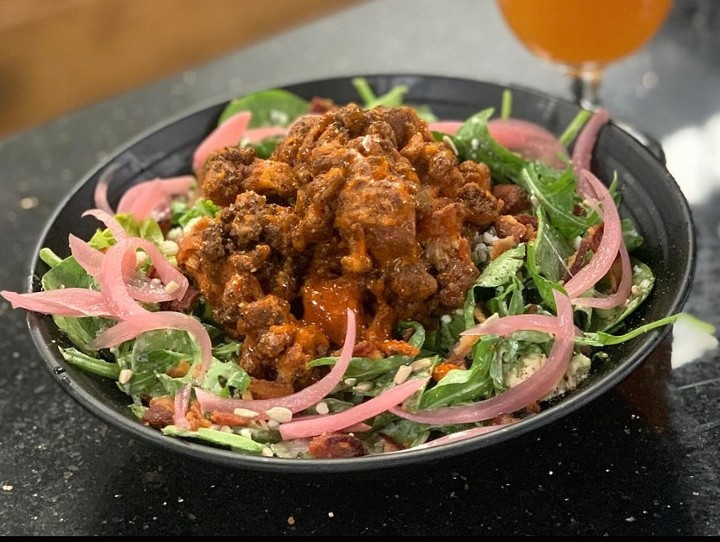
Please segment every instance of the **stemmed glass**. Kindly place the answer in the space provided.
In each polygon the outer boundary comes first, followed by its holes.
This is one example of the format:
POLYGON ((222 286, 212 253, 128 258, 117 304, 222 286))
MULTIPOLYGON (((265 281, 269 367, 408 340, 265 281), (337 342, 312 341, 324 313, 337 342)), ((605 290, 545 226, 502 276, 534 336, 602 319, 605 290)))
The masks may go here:
MULTIPOLYGON (((579 104, 589 110, 601 106, 598 93, 606 66, 638 50, 652 38, 662 25, 671 9, 673 0, 497 0, 498 7, 508 26, 525 47, 538 56, 559 66, 570 79, 573 96, 579 104)), ((660 146, 649 137, 627 126, 622 126, 656 153, 662 152, 660 146)))

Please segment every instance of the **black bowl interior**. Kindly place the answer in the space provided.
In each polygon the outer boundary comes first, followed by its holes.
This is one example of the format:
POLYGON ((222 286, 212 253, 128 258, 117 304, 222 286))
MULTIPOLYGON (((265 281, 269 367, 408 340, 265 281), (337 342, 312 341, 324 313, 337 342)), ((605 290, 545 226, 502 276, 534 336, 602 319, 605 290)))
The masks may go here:
MULTIPOLYGON (((144 426, 130 413, 128 398, 111 382, 85 373, 66 363, 58 351, 57 344, 67 344, 50 317, 28 312, 28 323, 34 341, 52 374, 72 397, 100 419, 125 432, 175 452, 228 467, 285 472, 336 472, 385 468, 438 459, 444 456, 466 453, 507 440, 550 422, 580 407, 617 384, 632 372, 659 344, 669 331, 667 326, 610 349, 610 362, 595 369, 579 388, 546 410, 509 427, 472 439, 429 449, 349 459, 307 460, 255 457, 185 440, 166 437, 157 431, 144 426)), ((656 274, 655 289, 645 303, 629 320, 630 327, 652 321, 680 311, 689 293, 695 266, 694 228, 688 204, 678 186, 663 164, 634 138, 611 122, 602 129, 593 156, 593 170, 606 182, 617 172, 622 188, 621 214, 632 219, 646 241, 637 254, 656 274)), ((83 211, 93 207, 93 190, 107 166, 116 166, 109 196, 111 203, 116 203, 122 192, 135 183, 156 177, 166 177, 189 173, 193 149, 214 127, 227 99, 216 104, 179 116, 140 136, 120 149, 83 179, 60 206, 49 222, 36 248, 48 247, 61 256, 69 255, 68 233, 87 239, 99 225, 93 218, 80 218, 83 211)), ((440 119, 462 119, 492 105, 499 113, 504 87, 498 84, 455 78, 409 74, 405 75, 364 75, 378 94, 399 84, 408 85, 407 103, 429 105, 440 119)), ((512 87, 514 116, 539 123, 555 133, 561 133, 578 112, 578 105, 526 88, 512 87)), ((340 103, 358 100, 349 76, 290 85, 284 88, 309 99, 315 96, 329 97, 340 103)), ((30 288, 37 291, 40 277, 48 268, 38 258, 32 266, 30 288)))

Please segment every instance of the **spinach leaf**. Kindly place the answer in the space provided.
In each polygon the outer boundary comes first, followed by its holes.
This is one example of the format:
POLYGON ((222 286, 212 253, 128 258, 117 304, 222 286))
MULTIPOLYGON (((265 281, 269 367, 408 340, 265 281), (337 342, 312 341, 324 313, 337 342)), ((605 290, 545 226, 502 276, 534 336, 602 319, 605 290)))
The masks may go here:
MULTIPOLYGON (((98 334, 113 325, 112 320, 99 317, 75 317, 53 316, 53 320, 61 332, 63 332, 77 349, 91 357, 97 352, 89 346, 98 334)), ((50 290, 69 287, 98 289, 95 281, 80 265, 73 257, 69 256, 58 263, 44 274, 41 280, 42 290, 50 290)))
POLYGON ((310 102, 292 93, 282 89, 272 89, 254 93, 232 100, 221 113, 218 124, 222 124, 230 117, 242 111, 249 111, 252 115, 248 128, 268 126, 276 126, 287 127, 297 118, 309 112, 310 102))

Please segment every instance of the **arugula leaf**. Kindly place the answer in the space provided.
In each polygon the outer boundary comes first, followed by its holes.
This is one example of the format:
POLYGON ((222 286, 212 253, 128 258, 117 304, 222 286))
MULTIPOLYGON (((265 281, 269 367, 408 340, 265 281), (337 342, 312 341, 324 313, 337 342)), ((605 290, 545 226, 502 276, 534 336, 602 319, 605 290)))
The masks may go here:
POLYGON ((474 345, 472 354, 473 362, 470 368, 466 370, 460 369, 451 370, 433 387, 424 391, 420 399, 420 408, 434 408, 473 401, 488 394, 493 389, 489 371, 499 341, 497 337, 485 336, 474 345))
POLYGON ((539 206, 536 210, 536 216, 538 220, 538 227, 536 239, 529 243, 528 250, 527 266, 528 272, 543 302, 553 310, 555 310, 555 304, 553 291, 559 287, 559 283, 564 277, 566 269, 566 262, 574 251, 562 238, 552 226, 548 224, 543 209, 539 206))
POLYGON ((358 93, 363 103, 362 104, 365 109, 371 109, 379 105, 383 105, 389 107, 396 107, 402 105, 405 96, 410 88, 404 85, 399 85, 394 87, 384 95, 377 97, 366 79, 361 77, 357 77, 350 80, 358 93))
POLYGON ((392 439, 406 448, 410 448, 426 442, 430 434, 429 425, 415 423, 405 419, 397 419, 397 417, 390 415, 382 415, 374 417, 373 426, 373 430, 392 439))
POLYGON ((631 259, 633 273, 632 280, 633 285, 628 303, 624 304, 612 309, 594 309, 588 331, 601 331, 608 332, 617 329, 621 323, 626 317, 637 309, 650 293, 654 285, 655 279, 654 275, 649 267, 645 264, 635 259, 631 259))
POLYGON ((488 264, 474 283, 473 287, 497 287, 507 284, 523 266, 525 262, 526 246, 522 243, 508 250, 493 260, 488 264))
POLYGON ((502 182, 516 182, 521 171, 528 163, 522 157, 496 142, 491 136, 486 123, 494 113, 494 108, 488 108, 475 114, 465 121, 454 136, 449 136, 458 152, 460 160, 470 160, 492 164, 492 171, 493 177, 502 182))
POLYGON ((591 220, 573 214, 574 207, 580 200, 576 190, 577 186, 575 176, 571 168, 561 171, 546 167, 538 162, 532 162, 522 169, 518 178, 518 183, 533 197, 541 204, 551 223, 565 239, 572 239, 583 234, 596 219, 593 214, 591 220))
POLYGON ((83 370, 101 377, 108 378, 115 380, 119 377, 120 367, 114 363, 109 362, 105 360, 89 356, 75 348, 61 348, 60 351, 66 361, 71 364, 83 370))

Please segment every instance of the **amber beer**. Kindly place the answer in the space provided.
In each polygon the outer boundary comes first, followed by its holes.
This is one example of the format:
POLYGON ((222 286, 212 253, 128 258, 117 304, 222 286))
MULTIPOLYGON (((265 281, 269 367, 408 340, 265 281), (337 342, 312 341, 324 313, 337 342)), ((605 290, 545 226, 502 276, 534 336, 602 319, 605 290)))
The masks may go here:
POLYGON ((529 50, 547 60, 564 65, 571 73, 599 68, 632 52, 644 45, 662 25, 672 4, 672 0, 498 0, 498 5, 508 25, 529 50))

